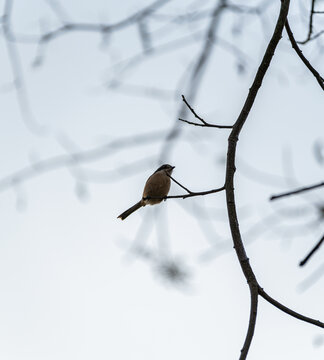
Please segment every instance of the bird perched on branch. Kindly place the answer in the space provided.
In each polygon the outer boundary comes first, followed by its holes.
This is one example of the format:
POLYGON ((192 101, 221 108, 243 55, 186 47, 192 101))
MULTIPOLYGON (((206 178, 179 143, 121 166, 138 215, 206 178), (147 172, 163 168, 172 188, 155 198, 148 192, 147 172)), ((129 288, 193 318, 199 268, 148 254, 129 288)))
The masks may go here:
POLYGON ((154 205, 160 203, 167 195, 170 189, 171 182, 170 177, 172 172, 175 167, 168 164, 164 164, 155 171, 148 179, 145 184, 143 192, 142 199, 137 203, 117 217, 122 220, 126 219, 130 215, 138 209, 147 205, 154 205))

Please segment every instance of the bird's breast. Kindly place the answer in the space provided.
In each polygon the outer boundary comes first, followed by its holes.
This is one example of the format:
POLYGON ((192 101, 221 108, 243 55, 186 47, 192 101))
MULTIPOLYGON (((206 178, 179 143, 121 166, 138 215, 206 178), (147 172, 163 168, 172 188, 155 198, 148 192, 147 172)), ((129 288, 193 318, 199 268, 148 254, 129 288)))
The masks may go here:
POLYGON ((152 205, 159 203, 162 201, 164 197, 166 197, 170 189, 171 181, 170 183, 170 178, 163 172, 164 173, 157 172, 150 176, 147 181, 144 188, 143 195, 143 199, 148 198, 145 203, 152 205))

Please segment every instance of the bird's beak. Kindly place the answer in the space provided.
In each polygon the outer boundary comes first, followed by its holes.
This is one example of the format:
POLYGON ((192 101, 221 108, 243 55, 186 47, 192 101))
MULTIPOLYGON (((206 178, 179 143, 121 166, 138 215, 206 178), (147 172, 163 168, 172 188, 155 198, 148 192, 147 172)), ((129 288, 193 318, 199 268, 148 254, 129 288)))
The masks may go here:
POLYGON ((176 166, 172 166, 172 171, 175 167, 176 166))

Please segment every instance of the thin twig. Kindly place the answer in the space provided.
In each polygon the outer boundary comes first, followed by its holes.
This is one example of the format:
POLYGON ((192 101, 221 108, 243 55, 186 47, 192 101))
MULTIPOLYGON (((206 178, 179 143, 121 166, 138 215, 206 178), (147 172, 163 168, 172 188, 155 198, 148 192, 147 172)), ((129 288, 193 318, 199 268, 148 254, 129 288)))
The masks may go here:
POLYGON ((167 196, 166 199, 179 198, 185 199, 190 197, 201 196, 208 195, 214 193, 220 192, 224 190, 225 190, 225 186, 222 186, 222 187, 210 190, 199 192, 191 192, 188 194, 183 195, 167 196))
POLYGON ((312 0, 310 15, 309 21, 309 25, 307 38, 306 42, 307 41, 310 39, 313 32, 313 17, 315 4, 315 0, 312 0))
POLYGON ((259 286, 258 291, 259 295, 261 296, 270 303, 276 307, 289 315, 290 315, 298 319, 312 324, 319 327, 324 328, 324 323, 318 320, 313 319, 300 314, 294 311, 280 303, 276 300, 271 297, 260 287, 259 286))
POLYGON ((193 115, 204 124, 206 125, 207 124, 205 120, 200 117, 190 105, 187 101, 184 95, 182 95, 182 99, 193 115))
POLYGON ((206 123, 202 124, 197 123, 189 121, 184 119, 178 118, 178 120, 189 124, 191 125, 203 127, 210 127, 222 129, 231 129, 234 127, 231 125, 218 125, 206 123))
POLYGON ((312 249, 306 256, 301 262, 300 260, 299 266, 304 266, 313 255, 320 247, 323 244, 324 240, 324 234, 321 238, 312 249))
POLYGON ((270 201, 285 197, 301 193, 318 188, 324 186, 324 182, 322 182, 317 184, 305 187, 304 187, 291 191, 276 195, 272 195, 270 198, 270 201))
POLYGON ((304 55, 298 46, 296 41, 294 38, 293 33, 290 27, 287 19, 285 26, 289 39, 293 48, 296 52, 305 65, 310 71, 313 74, 321 88, 324 90, 324 80, 320 74, 318 72, 310 63, 304 55))
POLYGON ((181 184, 170 175, 168 175, 171 179, 173 181, 182 188, 190 194, 193 192, 191 191, 181 184))
POLYGON ((310 274, 298 285, 298 289, 303 292, 307 290, 317 282, 324 274, 324 263, 323 263, 310 274))
POLYGON ((196 126, 207 127, 211 127, 223 129, 230 129, 234 127, 230 125, 219 125, 207 123, 204 119, 199 116, 191 106, 186 99, 184 95, 182 95, 182 99, 188 108, 195 117, 196 118, 202 122, 200 123, 202 124, 193 122, 180 118, 178 118, 178 120, 196 126))
POLYGON ((178 184, 189 192, 188 194, 178 195, 174 195, 163 197, 145 197, 144 200, 153 199, 164 200, 171 199, 175 199, 179 198, 184 199, 191 197, 201 196, 208 195, 214 193, 220 192, 224 190, 225 190, 225 186, 222 186, 222 187, 210 190, 198 192, 193 192, 187 189, 178 183, 178 184))
POLYGON ((320 31, 314 35, 310 37, 310 39, 306 41, 298 42, 298 43, 303 45, 310 41, 312 41, 318 38, 319 37, 323 34, 324 34, 324 30, 322 30, 320 31))

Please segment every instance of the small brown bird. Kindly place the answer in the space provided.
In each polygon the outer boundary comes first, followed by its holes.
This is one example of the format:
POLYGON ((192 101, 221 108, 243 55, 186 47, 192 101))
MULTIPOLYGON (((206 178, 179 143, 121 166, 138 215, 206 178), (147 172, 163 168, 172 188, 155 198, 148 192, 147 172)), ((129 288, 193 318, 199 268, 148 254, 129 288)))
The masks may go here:
POLYGON ((171 182, 170 180, 170 176, 172 172, 175 167, 168 164, 164 164, 155 171, 148 179, 144 187, 142 198, 140 201, 117 217, 122 220, 126 219, 128 216, 140 208, 149 205, 154 205, 160 203, 167 195, 170 189, 171 182))

